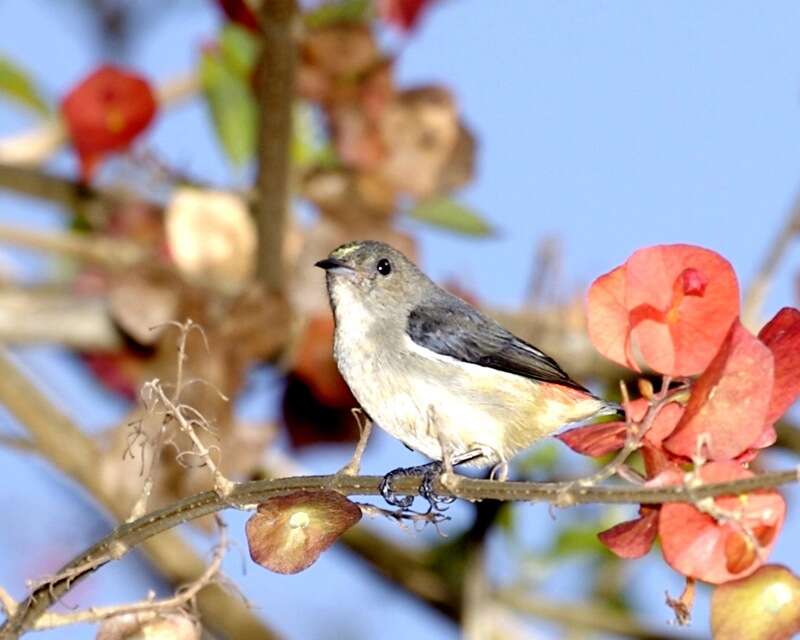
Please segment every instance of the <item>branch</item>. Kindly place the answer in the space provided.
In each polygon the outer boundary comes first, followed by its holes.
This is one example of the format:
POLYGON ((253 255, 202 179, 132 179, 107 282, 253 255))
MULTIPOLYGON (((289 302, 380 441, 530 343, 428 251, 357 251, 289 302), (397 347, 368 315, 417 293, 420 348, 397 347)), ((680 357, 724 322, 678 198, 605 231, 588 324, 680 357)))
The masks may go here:
MULTIPOLYGON (((205 571, 194 581, 171 597, 158 600, 150 599, 130 604, 101 607, 95 607, 82 611, 63 614, 55 613, 44 614, 37 622, 34 628, 38 630, 48 629, 81 623, 96 623, 114 617, 130 614, 140 614, 140 622, 154 617, 159 613, 180 610, 195 600, 201 590, 209 585, 216 577, 220 570, 228 543, 225 525, 220 523, 221 529, 220 539, 214 550, 212 559, 205 571)), ((8 602, 5 607, 8 611, 8 602)))
POLYGON ((742 322, 750 329, 757 329, 761 323, 760 316, 768 290, 777 268, 792 240, 800 234, 800 195, 798 195, 781 228, 776 235, 756 275, 745 292, 742 307, 742 322))
MULTIPOLYGON (((34 166, 42 164, 58 151, 68 140, 68 135, 60 118, 54 116, 32 129, 5 137, 0 139, 0 162, 17 166, 34 166)), ((192 73, 176 77, 155 88, 161 110, 178 105, 197 94, 200 88, 199 80, 196 74, 192 73)))
POLYGON ((122 347, 121 336, 109 314, 107 302, 101 298, 78 295, 57 290, 39 289, 11 289, 1 288, 0 293, 0 343, 7 344, 55 343, 81 350, 113 350, 122 347))
MULTIPOLYGON (((120 550, 126 552, 154 536, 188 521, 233 507, 250 508, 271 498, 298 491, 317 491, 330 488, 348 496, 380 495, 381 476, 350 476, 338 475, 296 477, 236 484, 226 498, 213 491, 186 498, 118 527, 106 537, 67 564, 52 581, 37 588, 0 629, 0 640, 9 640, 30 629, 49 607, 66 593, 83 577, 113 559, 120 557, 120 550)), ((437 483, 436 491, 441 495, 473 501, 488 500, 543 502, 562 507, 580 504, 661 504, 671 502, 694 503, 705 498, 736 495, 798 482, 798 469, 762 474, 734 481, 696 486, 645 487, 632 485, 593 486, 585 487, 573 481, 547 483, 480 480, 457 476, 449 489, 437 483)), ((418 488, 418 479, 407 477, 396 480, 393 488, 399 493, 414 494, 418 488)))
POLYGON ((685 634, 669 634, 653 631, 636 619, 621 611, 589 602, 558 602, 544 598, 539 594, 527 595, 511 589, 498 591, 495 596, 499 602, 519 612, 572 628, 576 627, 609 634, 617 634, 644 640, 675 640, 679 638, 689 639, 685 634))
POLYGON ((257 180, 258 202, 255 207, 259 246, 257 264, 257 276, 270 292, 280 293, 283 289, 284 243, 289 193, 290 145, 292 126, 292 109, 295 92, 294 82, 296 54, 292 31, 296 12, 296 0, 271 0, 261 4, 261 22, 263 27, 262 54, 259 70, 258 94, 261 117, 259 140, 259 170, 257 180))
POLYGON ((107 190, 81 184, 68 178, 52 175, 35 168, 18 167, 13 165, 0 163, 0 189, 4 189, 25 195, 57 202, 68 208, 72 208, 79 204, 96 204, 106 207, 122 201, 123 197, 107 190))
MULTIPOLYGON (((88 436, 65 416, 30 382, 17 369, 4 350, 0 350, 0 402, 28 431, 38 453, 67 475, 75 480, 120 521, 128 516, 129 505, 120 502, 117 495, 109 491, 96 472, 97 461, 101 459, 102 453, 88 436)), ((277 637, 254 614, 246 604, 217 585, 213 585, 199 593, 197 600, 203 618, 226 637, 237 638, 269 639, 277 637)), ((175 531, 169 531, 155 539, 147 541, 143 547, 153 567, 174 584, 182 584, 194 581, 205 570, 205 564, 195 551, 175 531)), ((86 575, 102 564, 96 561, 101 555, 90 557, 79 575, 86 575)), ((109 559, 125 550, 116 543, 105 551, 109 559)), ((0 637, 17 637, 19 632, 8 634, 8 622, 0 631, 0 637)), ((29 605, 23 604, 18 611, 18 616, 28 616, 29 605)), ((38 618, 47 608, 49 604, 34 617, 38 618)))
POLYGON ((88 234, 65 231, 41 231, 15 226, 0 224, 0 244, 9 244, 31 250, 55 253, 114 269, 127 269, 140 263, 148 256, 148 252, 140 245, 134 242, 113 238, 100 234, 88 234))

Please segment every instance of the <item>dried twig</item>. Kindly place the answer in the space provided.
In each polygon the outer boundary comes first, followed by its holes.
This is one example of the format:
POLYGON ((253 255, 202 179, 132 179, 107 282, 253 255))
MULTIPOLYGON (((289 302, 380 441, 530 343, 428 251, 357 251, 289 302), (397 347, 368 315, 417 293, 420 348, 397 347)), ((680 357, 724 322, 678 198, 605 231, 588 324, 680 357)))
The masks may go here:
POLYGON ((791 243, 800 233, 800 195, 798 195, 782 226, 774 238, 762 262, 756 275, 751 282, 744 295, 741 316, 743 324, 752 330, 757 330, 762 320, 760 316, 766 296, 777 268, 791 243))
POLYGON ((179 589, 172 597, 156 600, 152 594, 145 600, 134 603, 102 607, 94 607, 86 610, 64 614, 58 613, 46 613, 38 620, 33 628, 37 630, 41 630, 81 623, 94 623, 114 617, 129 614, 139 614, 142 621, 153 618, 162 613, 182 609, 194 602, 198 593, 217 578, 228 544, 226 527, 219 519, 220 538, 214 549, 212 559, 204 572, 189 584, 179 589))
MULTIPOLYGON (((626 415, 626 439, 624 445, 610 462, 596 472, 573 482, 580 487, 589 487, 594 486, 617 474, 622 477, 629 476, 629 470, 625 465, 630 456, 641 447, 645 436, 652 426, 663 407, 686 396, 687 388, 685 384, 670 390, 671 377, 664 377, 660 391, 649 399, 649 407, 641 420, 635 421, 630 414, 626 415)), ((624 407, 629 405, 629 397, 627 388, 623 381, 621 388, 624 407)), ((573 485, 568 483, 565 490, 565 502, 562 506, 567 506, 571 504, 569 495, 573 485)))
MULTIPOLYGON (((17 418, 21 425, 28 430, 38 453, 48 460, 58 469, 81 485, 118 519, 123 520, 129 515, 128 505, 121 503, 118 495, 105 484, 96 470, 96 463, 101 457, 101 452, 93 441, 65 416, 30 382, 23 376, 9 359, 5 351, 0 350, 0 403, 17 418)), ((266 640, 277 637, 239 598, 221 589, 209 588, 198 594, 198 604, 202 616, 225 637, 243 637, 266 640)), ((191 582, 204 571, 205 564, 193 549, 174 531, 167 526, 157 538, 135 536, 134 546, 142 545, 153 566, 169 580, 177 584, 191 582)), ((107 561, 128 544, 122 538, 116 541, 109 540, 93 553, 64 567, 73 571, 70 578, 59 582, 60 587, 68 590, 76 580, 97 568, 99 559, 107 561)), ((29 598, 23 609, 16 612, 18 616, 30 616, 33 612, 32 606, 45 605, 33 618, 38 618, 59 596, 56 587, 46 586, 36 591, 45 594, 47 603, 29 598)), ((11 631, 13 625, 7 623, 0 633, 0 637, 17 638, 22 631, 11 631)))
POLYGON ((0 244, 9 244, 27 249, 60 254, 113 269, 126 269, 140 263, 148 256, 148 252, 141 246, 133 242, 101 236, 81 234, 65 231, 37 231, 15 226, 0 225, 0 244))
MULTIPOLYGON (((22 167, 39 165, 47 160, 67 142, 67 133, 61 121, 54 117, 39 124, 35 128, 0 139, 0 162, 22 167)), ((199 90, 199 80, 195 74, 185 74, 171 79, 157 88, 156 94, 162 108, 168 108, 179 104, 197 94, 199 90)))
POLYGON ((674 623, 679 626, 685 626, 690 624, 691 620, 691 614, 694 602, 696 587, 696 580, 687 576, 684 589, 678 598, 671 597, 669 593, 665 591, 665 602, 673 611, 675 616, 674 623))
POLYGON ((588 602, 559 602, 551 600, 541 594, 530 595, 517 589, 505 589, 495 593, 495 599, 514 610, 534 617, 562 624, 568 628, 584 629, 646 640, 672 640, 691 637, 684 634, 673 634, 652 630, 641 622, 622 611, 588 602))

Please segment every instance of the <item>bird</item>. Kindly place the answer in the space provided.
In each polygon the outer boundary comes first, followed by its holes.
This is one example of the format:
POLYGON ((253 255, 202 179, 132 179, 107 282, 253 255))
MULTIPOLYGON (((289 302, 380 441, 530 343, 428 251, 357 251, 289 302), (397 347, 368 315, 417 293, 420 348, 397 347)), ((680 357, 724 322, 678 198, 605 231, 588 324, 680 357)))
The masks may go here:
POLYGON ((379 241, 352 241, 338 247, 315 265, 325 270, 327 290, 335 324, 333 355, 339 371, 362 409, 373 422, 406 445, 434 462, 388 473, 381 491, 388 502, 406 507, 409 501, 391 496, 390 483, 398 474, 441 472, 443 462, 450 467, 458 465, 492 468, 491 478, 506 480, 510 460, 518 453, 563 427, 622 412, 618 404, 601 399, 568 375, 555 360, 536 347, 518 337, 462 299, 438 286, 401 252, 379 241))

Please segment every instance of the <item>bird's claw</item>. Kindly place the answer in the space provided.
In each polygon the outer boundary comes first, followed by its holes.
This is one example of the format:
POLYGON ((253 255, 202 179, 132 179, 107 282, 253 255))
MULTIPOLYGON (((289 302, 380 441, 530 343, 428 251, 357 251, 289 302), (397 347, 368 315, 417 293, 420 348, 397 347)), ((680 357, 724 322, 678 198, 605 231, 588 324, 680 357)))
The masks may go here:
POLYGON ((455 499, 453 496, 442 496, 437 494, 434 489, 434 484, 443 471, 443 465, 439 460, 423 465, 394 469, 384 476, 379 489, 384 500, 391 505, 403 509, 408 509, 413 503, 416 495, 397 495, 394 491, 392 485, 397 478, 411 476, 420 477, 420 483, 418 491, 418 495, 427 501, 429 505, 427 513, 432 511, 439 512, 445 511, 455 499))

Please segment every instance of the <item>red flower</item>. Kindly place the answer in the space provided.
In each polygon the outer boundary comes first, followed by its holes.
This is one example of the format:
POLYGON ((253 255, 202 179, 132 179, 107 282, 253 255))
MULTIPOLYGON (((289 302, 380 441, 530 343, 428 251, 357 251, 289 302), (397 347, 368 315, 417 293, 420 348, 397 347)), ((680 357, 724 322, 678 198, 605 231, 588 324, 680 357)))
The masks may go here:
POLYGON ((597 279, 590 289, 588 299, 588 326, 590 338, 597 349, 610 359, 635 370, 639 370, 638 355, 644 364, 658 372, 674 376, 694 375, 704 370, 719 349, 739 311, 739 292, 736 277, 729 263, 716 253, 703 248, 686 245, 659 245, 635 252, 624 265, 597 279))
POLYGON ((658 533, 658 524, 659 508, 643 505, 640 509, 640 518, 620 523, 609 529, 599 533, 598 537, 602 543, 618 556, 627 559, 633 559, 641 557, 648 553, 658 533))
POLYGON ((86 181, 90 180, 98 164, 106 154, 127 149, 134 139, 145 130, 152 120, 157 110, 156 98, 148 82, 137 75, 112 66, 103 66, 92 73, 68 93, 60 107, 73 144, 79 156, 82 179, 86 181))
POLYGON ((393 25, 405 32, 410 31, 414 29, 425 10, 432 4, 432 0, 381 0, 379 6, 379 10, 381 18, 388 23, 393 25))
MULTIPOLYGON (((658 526, 664 558, 668 564, 681 574, 715 584, 746 576, 763 564, 775 543, 785 517, 786 505, 781 495, 772 489, 742 496, 714 498, 713 505, 720 515, 725 514, 719 520, 690 504, 680 503, 669 503, 662 506, 658 526)), ((704 483, 723 482, 753 476, 736 462, 711 462, 700 469, 699 476, 704 483)), ((659 484, 677 484, 683 480, 678 472, 668 472, 658 477, 659 484)))
POLYGON ((232 22, 242 26, 254 33, 261 33, 261 26, 258 18, 253 10, 245 0, 217 0, 217 3, 227 18, 232 22))
POLYGON ((800 311, 796 309, 787 307, 780 310, 773 319, 762 328, 758 337, 772 352, 774 359, 774 383, 767 420, 770 426, 781 417, 794 402, 800 394, 800 311))
POLYGON ((674 432, 664 443, 664 447, 673 454, 690 458, 696 453, 699 438, 705 434, 707 441, 703 452, 710 460, 729 460, 738 456, 757 442, 765 429, 773 382, 773 357, 768 348, 750 333, 737 321, 732 328, 724 344, 706 370, 693 384, 691 396, 684 413, 674 432))

